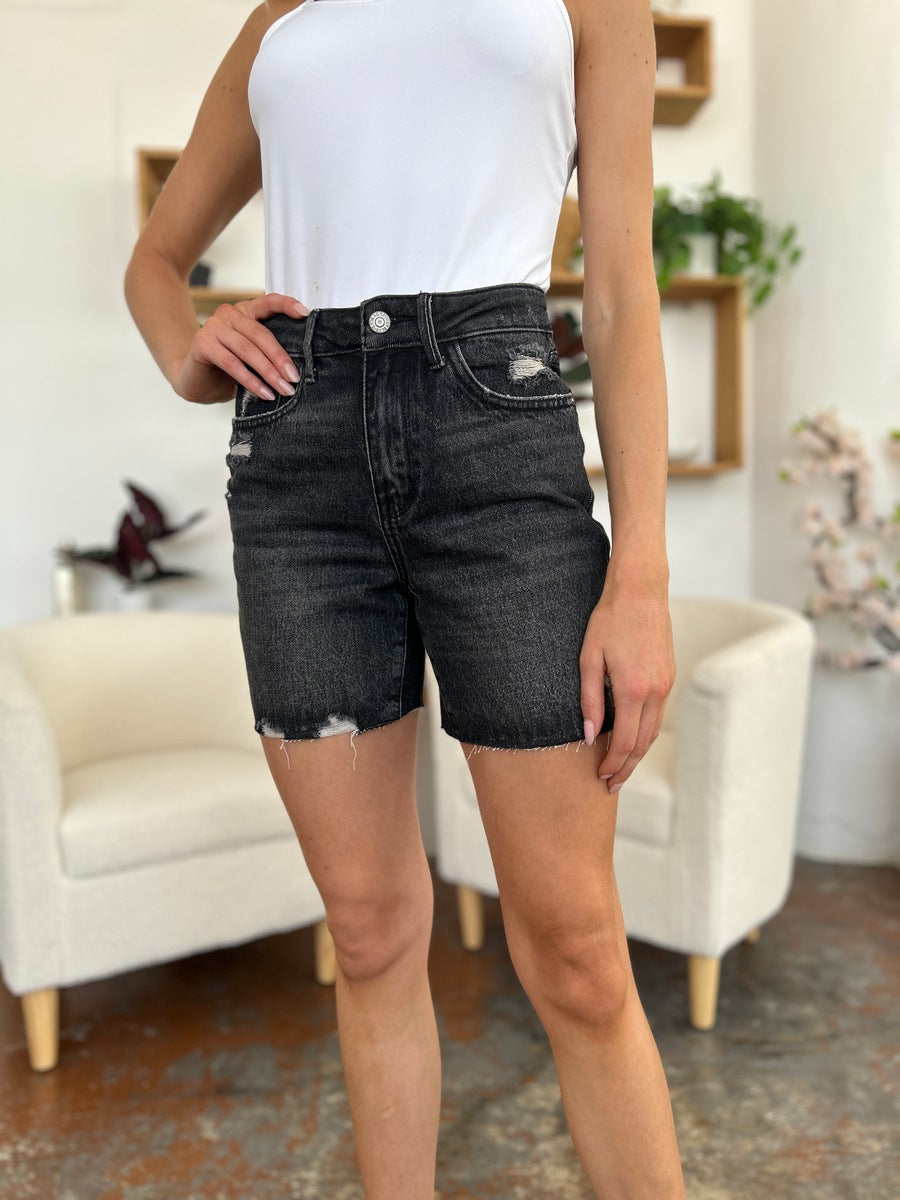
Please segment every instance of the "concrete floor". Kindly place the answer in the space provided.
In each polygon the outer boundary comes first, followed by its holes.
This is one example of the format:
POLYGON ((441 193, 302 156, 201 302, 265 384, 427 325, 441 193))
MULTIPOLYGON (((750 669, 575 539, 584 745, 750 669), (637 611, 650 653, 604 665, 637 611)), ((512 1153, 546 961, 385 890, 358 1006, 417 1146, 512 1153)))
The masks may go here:
MULTIPOLYGON (((333 992, 313 982, 311 931, 304 930, 69 989, 61 996, 61 1065, 38 1076, 27 1065, 18 1003, 0 985, 0 1200, 361 1200, 335 1030, 333 992)), ((677 954, 630 942, 637 985, 668 1076, 690 1200, 900 1200, 900 871, 828 865, 798 859, 792 895, 756 945, 734 947, 724 959, 717 1028, 701 1034, 687 1024, 684 961, 677 954)), ((473 955, 459 949, 453 890, 438 881, 431 973, 443 1048, 444 1096, 437 1176, 439 1200, 590 1200, 589 1189, 566 1132, 548 1044, 509 964, 496 900, 487 901, 487 947, 473 955)))

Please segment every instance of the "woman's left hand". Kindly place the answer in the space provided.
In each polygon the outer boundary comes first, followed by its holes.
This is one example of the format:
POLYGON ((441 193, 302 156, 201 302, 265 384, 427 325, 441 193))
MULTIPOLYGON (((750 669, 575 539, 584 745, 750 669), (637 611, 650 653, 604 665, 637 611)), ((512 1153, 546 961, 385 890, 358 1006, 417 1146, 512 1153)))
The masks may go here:
POLYGON ((615 707, 614 722, 607 751, 598 768, 598 778, 606 779, 610 792, 616 793, 655 740, 661 727, 666 700, 675 680, 675 662, 672 631, 666 589, 614 583, 609 579, 589 619, 579 660, 581 672, 581 701, 587 743, 592 744, 603 719, 603 674, 610 676, 615 707))

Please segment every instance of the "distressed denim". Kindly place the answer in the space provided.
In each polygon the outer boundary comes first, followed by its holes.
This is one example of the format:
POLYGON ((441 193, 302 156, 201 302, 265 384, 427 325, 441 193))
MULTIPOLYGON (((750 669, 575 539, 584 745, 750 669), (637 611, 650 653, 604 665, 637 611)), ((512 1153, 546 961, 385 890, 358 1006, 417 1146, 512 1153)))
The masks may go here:
MULTIPOLYGON (((240 626, 256 732, 291 740, 360 733, 398 719, 423 703, 423 664, 427 650, 439 684, 441 724, 450 736, 487 748, 538 748, 584 740, 579 657, 589 616, 602 591, 611 550, 607 532, 596 518, 573 394, 562 378, 544 293, 534 284, 514 283, 456 291, 379 295, 353 306, 315 309, 299 320, 280 313, 262 321, 290 355, 302 377, 293 394, 269 402, 238 386, 226 465, 240 626)), ((605 730, 612 725, 612 696, 607 679, 605 730)))

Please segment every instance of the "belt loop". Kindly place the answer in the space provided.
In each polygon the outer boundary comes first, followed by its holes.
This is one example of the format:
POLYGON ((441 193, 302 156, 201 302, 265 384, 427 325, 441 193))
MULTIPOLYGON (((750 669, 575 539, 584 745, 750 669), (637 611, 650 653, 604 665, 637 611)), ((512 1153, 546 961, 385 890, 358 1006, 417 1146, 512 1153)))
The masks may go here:
POLYGON ((445 361, 437 341, 433 320, 432 305, 432 292, 419 292, 417 298, 417 316, 420 338, 428 353, 431 363, 431 369, 436 370, 444 366, 445 361))
POLYGON ((316 379, 312 350, 312 340, 315 323, 319 310, 314 308, 307 315, 302 351, 303 355, 306 381, 313 384, 316 379))

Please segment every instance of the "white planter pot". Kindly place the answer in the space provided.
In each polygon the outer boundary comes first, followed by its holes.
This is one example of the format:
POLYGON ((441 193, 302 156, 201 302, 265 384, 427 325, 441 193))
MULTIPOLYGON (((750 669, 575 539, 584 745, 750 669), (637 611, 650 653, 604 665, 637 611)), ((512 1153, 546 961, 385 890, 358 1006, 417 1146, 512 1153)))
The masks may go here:
POLYGON ((154 607, 155 599, 153 587, 139 585, 135 587, 130 587, 120 584, 116 592, 118 607, 123 610, 130 611, 144 611, 154 607))
POLYGON ((76 567, 73 562, 59 561, 54 564, 51 579, 51 598, 53 615, 63 617, 72 616, 82 608, 82 601, 80 583, 76 567))
POLYGON ((796 847, 801 855, 820 861, 872 864, 900 865, 900 741, 897 736, 900 707, 900 675, 883 668, 864 671, 843 671, 816 665, 813 672, 796 847))
POLYGON ((699 276, 706 277, 717 274, 718 268, 717 242, 714 234, 706 232, 686 235, 685 241, 690 245, 690 261, 684 273, 691 276, 699 276))

